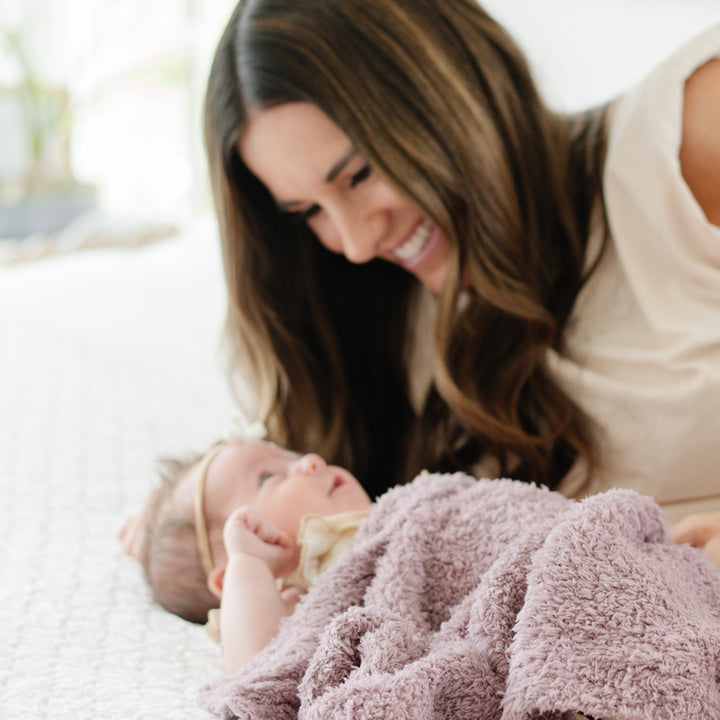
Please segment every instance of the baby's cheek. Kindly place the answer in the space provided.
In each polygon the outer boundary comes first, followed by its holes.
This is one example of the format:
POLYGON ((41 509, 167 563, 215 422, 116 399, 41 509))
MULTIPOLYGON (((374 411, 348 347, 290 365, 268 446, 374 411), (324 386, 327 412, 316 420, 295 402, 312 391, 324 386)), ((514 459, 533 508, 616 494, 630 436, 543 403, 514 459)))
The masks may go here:
POLYGON ((302 498, 293 493, 280 493, 270 502, 259 503, 256 508, 258 512, 270 521, 280 530, 287 534, 292 541, 296 539, 302 516, 306 513, 302 498))

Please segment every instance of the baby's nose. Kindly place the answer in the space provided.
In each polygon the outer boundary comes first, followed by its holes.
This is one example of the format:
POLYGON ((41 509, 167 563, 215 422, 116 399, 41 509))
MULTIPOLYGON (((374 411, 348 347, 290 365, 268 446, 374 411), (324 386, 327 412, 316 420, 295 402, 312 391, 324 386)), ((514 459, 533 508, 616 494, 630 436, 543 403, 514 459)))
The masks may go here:
POLYGON ((299 472, 305 474, 316 472, 320 469, 325 466, 325 461, 319 455, 310 453, 303 456, 298 462, 297 467, 299 472))

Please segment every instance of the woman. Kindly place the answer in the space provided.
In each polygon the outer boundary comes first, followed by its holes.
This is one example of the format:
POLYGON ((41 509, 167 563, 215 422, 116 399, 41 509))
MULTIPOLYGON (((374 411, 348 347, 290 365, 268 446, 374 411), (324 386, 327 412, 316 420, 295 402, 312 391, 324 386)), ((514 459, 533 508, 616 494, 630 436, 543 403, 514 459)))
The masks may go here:
POLYGON ((680 52, 632 94, 581 115, 567 116, 550 111, 538 95, 525 58, 505 31, 471 0, 241 0, 217 48, 206 97, 206 138, 229 291, 227 329, 234 375, 255 381, 259 413, 276 441, 301 452, 313 450, 356 473, 371 496, 425 468, 503 475, 546 484, 572 496, 620 485, 651 494, 676 518, 696 509, 720 509, 716 469, 720 463, 720 301, 720 60, 720 29, 715 28, 680 52))

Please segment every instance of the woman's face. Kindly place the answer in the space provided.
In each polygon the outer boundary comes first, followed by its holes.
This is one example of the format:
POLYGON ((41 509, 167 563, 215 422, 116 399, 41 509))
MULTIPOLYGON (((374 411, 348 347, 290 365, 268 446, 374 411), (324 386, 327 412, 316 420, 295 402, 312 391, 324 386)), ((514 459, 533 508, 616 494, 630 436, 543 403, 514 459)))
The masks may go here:
POLYGON ((262 111, 251 117, 248 127, 240 139, 239 150, 247 166, 272 193, 279 208, 304 220, 324 246, 334 252, 343 254, 350 262, 363 263, 377 257, 397 264, 413 274, 434 293, 439 293, 446 276, 452 250, 450 242, 427 217, 372 167, 340 128, 314 104, 293 102, 262 111))

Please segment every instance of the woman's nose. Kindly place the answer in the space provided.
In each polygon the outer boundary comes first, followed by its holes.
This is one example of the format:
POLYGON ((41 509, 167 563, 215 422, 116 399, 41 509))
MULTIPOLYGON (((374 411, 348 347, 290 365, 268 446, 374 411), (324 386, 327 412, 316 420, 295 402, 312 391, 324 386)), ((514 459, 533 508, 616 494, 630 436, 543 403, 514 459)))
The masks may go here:
POLYGON ((296 467, 298 472, 302 474, 311 474, 321 469, 326 466, 324 459, 319 455, 310 453, 305 455, 298 460, 296 467))
POLYGON ((384 208, 374 206, 346 207, 341 209, 336 215, 336 227, 342 252, 346 259, 355 264, 362 264, 370 261, 378 256, 379 249, 388 232, 389 224, 389 214, 384 208))
POLYGON ((377 254, 376 247, 376 243, 371 235, 363 228, 355 226, 345 228, 341 232, 341 242, 343 254, 347 260, 355 264, 363 264, 375 258, 377 254))

